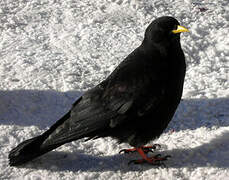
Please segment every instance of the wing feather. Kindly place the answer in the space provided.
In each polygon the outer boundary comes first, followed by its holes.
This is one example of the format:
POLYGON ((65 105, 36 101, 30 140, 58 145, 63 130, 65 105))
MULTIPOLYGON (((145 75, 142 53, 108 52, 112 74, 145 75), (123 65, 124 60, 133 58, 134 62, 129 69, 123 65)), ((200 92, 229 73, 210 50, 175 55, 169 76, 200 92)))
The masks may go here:
POLYGON ((63 143, 84 137, 87 137, 94 132, 98 132, 106 128, 114 128, 126 121, 126 116, 134 113, 138 116, 143 116, 157 107, 163 99, 164 85, 165 82, 162 75, 166 70, 160 69, 160 66, 156 65, 157 69, 154 68, 148 64, 141 63, 138 59, 133 59, 129 62, 127 58, 107 79, 94 88, 86 92, 77 103, 73 104, 70 118, 68 119, 53 132, 45 142, 46 144, 63 143))

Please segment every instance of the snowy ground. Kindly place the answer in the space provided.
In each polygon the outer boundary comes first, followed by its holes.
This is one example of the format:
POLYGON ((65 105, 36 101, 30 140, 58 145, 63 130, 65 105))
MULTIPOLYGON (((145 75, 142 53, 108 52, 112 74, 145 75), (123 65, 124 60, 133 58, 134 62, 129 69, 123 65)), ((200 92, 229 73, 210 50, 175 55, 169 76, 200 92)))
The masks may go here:
POLYGON ((134 0, 84 0, 80 1, 74 0, 2 0, 0 4, 0 55, 1 59, 0 70, 0 179, 145 179, 228 179, 229 175, 229 45, 229 2, 225 0, 146 0, 142 1, 134 0), (9 167, 7 158, 9 150, 25 139, 35 136, 43 132, 66 112, 83 91, 95 85, 106 77, 119 63, 126 56, 139 45, 143 37, 145 28, 153 19, 163 15, 171 15, 177 18, 181 24, 188 28, 192 32, 182 34, 181 41, 187 62, 187 73, 182 101, 173 120, 162 136, 154 142, 163 145, 159 152, 163 155, 171 154, 172 158, 166 162, 167 168, 160 168, 147 165, 127 165, 128 161, 137 157, 137 155, 118 155, 119 150, 129 145, 125 144, 118 145, 115 140, 108 138, 87 142, 79 141, 67 144, 19 168, 9 167))

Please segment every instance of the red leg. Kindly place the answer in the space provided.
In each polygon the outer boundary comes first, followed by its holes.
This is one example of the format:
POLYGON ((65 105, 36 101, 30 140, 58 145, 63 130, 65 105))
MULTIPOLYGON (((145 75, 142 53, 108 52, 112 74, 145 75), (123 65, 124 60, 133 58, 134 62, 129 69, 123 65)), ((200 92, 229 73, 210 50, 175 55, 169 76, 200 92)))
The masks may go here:
POLYGON ((162 161, 164 161, 168 159, 170 157, 172 157, 168 155, 164 157, 160 157, 162 156, 159 154, 155 156, 151 157, 147 157, 142 148, 141 146, 140 148, 136 148, 136 149, 140 155, 143 159, 137 160, 133 160, 128 163, 129 164, 133 163, 138 164, 140 164, 146 162, 153 165, 163 165, 162 161))
POLYGON ((170 156, 168 155, 163 157, 162 158, 160 154, 155 155, 157 156, 149 157, 147 156, 146 153, 151 152, 153 152, 152 149, 154 150, 158 147, 160 147, 160 145, 158 144, 156 144, 152 146, 144 146, 131 149, 124 149, 119 152, 119 153, 123 152, 125 153, 129 153, 138 152, 142 158, 142 159, 137 160, 133 160, 128 163, 129 164, 133 163, 135 164, 148 163, 154 165, 163 165, 162 161, 168 160, 167 159, 172 156, 170 156))
POLYGON ((142 149, 143 148, 136 148, 138 152, 143 159, 144 160, 150 163, 152 163, 152 160, 146 156, 146 155, 142 149))
MULTIPOLYGON (((144 153, 153 152, 153 150, 154 150, 161 147, 159 144, 155 144, 151 146, 143 146, 141 147, 144 152, 144 153)), ((118 153, 122 153, 122 152, 126 153, 130 153, 137 152, 137 148, 133 148, 131 149, 123 149, 118 153)))

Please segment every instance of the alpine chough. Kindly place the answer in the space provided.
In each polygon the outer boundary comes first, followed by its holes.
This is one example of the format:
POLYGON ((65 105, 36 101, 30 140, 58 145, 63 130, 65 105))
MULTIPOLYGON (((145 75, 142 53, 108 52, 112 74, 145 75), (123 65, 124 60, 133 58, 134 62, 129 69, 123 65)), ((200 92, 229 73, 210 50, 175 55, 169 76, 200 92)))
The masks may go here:
POLYGON ((168 156, 163 157, 157 156, 149 157, 145 154, 157 146, 151 146, 143 147, 146 143, 160 136, 171 120, 181 99, 186 68, 184 53, 181 48, 180 39, 180 33, 189 31, 180 25, 176 18, 165 16, 156 19, 147 27, 144 38, 140 46, 130 53, 106 79, 96 86, 86 92, 73 104, 71 109, 45 132, 38 136, 20 143, 17 147, 11 150, 9 154, 9 165, 16 166, 23 164, 56 148, 66 143, 83 138, 92 139, 109 136, 117 139, 119 143, 128 143, 135 149, 126 149, 121 151, 128 152, 132 152, 137 151, 143 159, 131 161, 137 163, 147 162, 153 164, 166 160, 168 156))

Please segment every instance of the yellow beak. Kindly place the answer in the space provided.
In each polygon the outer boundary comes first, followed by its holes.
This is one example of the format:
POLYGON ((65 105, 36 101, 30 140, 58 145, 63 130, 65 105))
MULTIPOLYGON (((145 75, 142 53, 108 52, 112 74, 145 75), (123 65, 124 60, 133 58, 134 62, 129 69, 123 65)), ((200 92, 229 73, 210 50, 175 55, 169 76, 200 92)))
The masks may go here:
POLYGON ((185 32, 189 32, 189 30, 182 26, 178 25, 176 30, 172 30, 172 33, 177 34, 178 33, 185 32))

